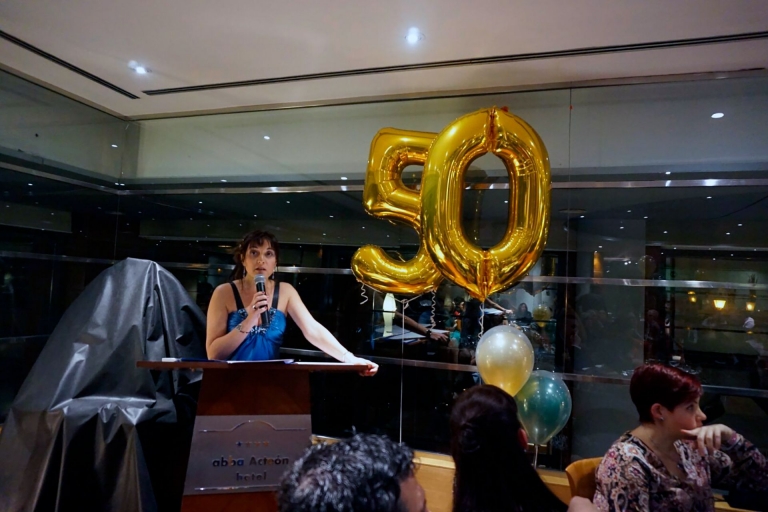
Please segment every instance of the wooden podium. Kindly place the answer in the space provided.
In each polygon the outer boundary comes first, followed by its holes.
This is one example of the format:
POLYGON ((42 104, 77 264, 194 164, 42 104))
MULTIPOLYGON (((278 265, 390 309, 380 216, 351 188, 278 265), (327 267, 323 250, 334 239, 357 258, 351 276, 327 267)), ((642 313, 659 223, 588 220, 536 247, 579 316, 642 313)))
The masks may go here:
MULTIPOLYGON (((202 371, 203 375, 198 402, 195 435, 200 431, 199 427, 208 417, 286 415, 310 415, 310 390, 309 373, 314 372, 361 372, 367 368, 363 365, 353 365, 337 363, 234 362, 209 361, 171 362, 139 361, 137 367, 158 371, 181 369, 202 371)), ((204 494, 190 494, 185 490, 182 502, 182 512, 196 512, 277 511, 277 504, 274 490, 261 490, 253 492, 236 492, 235 488, 220 492, 215 491, 204 494)), ((306 437, 306 448, 310 442, 311 430, 306 437)), ((190 471, 188 467, 187 478, 189 484, 190 471)), ((195 449, 193 436, 192 454, 195 449)), ((227 464, 222 456, 222 465, 227 464)))

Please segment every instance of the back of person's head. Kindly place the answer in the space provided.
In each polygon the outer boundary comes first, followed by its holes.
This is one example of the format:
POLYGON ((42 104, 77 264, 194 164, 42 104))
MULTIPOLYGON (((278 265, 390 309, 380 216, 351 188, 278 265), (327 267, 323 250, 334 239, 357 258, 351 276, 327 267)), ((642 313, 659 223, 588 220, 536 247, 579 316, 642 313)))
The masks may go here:
POLYGON ((300 458, 282 478, 278 499, 280 512, 402 512, 407 510, 402 494, 401 485, 414 475, 413 453, 406 445, 396 443, 383 436, 359 434, 336 443, 314 445, 300 458))
POLYGON ((568 508, 545 485, 527 459, 525 448, 527 440, 517 415, 517 407, 513 398, 501 389, 490 385, 472 387, 460 395, 453 408, 450 420, 452 453, 456 467, 453 512, 466 511, 478 512, 485 511, 563 511, 568 508))
POLYGON ((630 383, 630 396, 637 409, 640 423, 654 423, 651 409, 654 404, 659 404, 671 411, 677 406, 701 397, 703 391, 700 381, 695 377, 678 368, 668 366, 658 363, 641 365, 634 370, 630 383))

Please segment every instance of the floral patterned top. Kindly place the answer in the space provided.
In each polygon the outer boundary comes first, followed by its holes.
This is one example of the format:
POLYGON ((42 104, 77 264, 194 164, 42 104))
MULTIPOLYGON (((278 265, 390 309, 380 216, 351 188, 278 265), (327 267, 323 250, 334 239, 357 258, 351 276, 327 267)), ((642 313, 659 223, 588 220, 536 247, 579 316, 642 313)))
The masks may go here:
POLYGON ((599 511, 688 512, 705 512, 714 511, 714 499, 711 487, 761 490, 768 489, 768 461, 754 446, 738 434, 721 444, 721 450, 707 456, 700 455, 694 441, 676 441, 675 446, 680 457, 680 468, 686 476, 684 481, 670 474, 659 457, 638 438, 627 432, 613 444, 604 457, 596 473, 596 490, 593 501, 599 511))

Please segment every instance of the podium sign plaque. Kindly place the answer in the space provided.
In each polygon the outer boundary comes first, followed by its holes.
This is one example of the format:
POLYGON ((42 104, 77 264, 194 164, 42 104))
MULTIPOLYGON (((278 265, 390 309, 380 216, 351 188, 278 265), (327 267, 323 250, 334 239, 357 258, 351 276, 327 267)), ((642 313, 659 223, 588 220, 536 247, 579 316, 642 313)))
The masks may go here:
POLYGON ((310 444, 311 430, 311 415, 293 415, 223 416, 200 416, 196 419, 187 469, 184 494, 189 495, 277 490, 280 478, 310 444))

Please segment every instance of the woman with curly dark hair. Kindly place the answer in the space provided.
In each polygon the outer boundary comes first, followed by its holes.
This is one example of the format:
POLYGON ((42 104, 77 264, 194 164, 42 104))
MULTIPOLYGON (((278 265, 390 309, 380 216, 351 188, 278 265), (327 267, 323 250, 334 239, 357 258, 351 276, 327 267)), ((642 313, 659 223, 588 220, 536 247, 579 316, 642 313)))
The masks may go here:
POLYGON ((329 331, 312 317, 293 286, 273 280, 278 262, 279 244, 275 236, 265 231, 254 231, 245 235, 234 250, 235 268, 232 281, 215 288, 208 310, 206 348, 209 359, 250 360, 268 360, 278 358, 288 315, 294 320, 308 341, 321 350, 342 362, 367 365, 366 375, 374 375, 379 367, 375 363, 355 356, 341 345, 329 331), (266 291, 256 291, 255 276, 264 276, 266 291), (262 327, 261 314, 266 312, 270 321, 268 325, 262 327))

